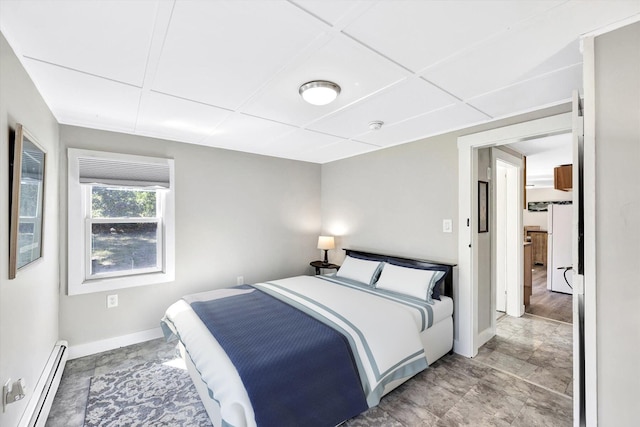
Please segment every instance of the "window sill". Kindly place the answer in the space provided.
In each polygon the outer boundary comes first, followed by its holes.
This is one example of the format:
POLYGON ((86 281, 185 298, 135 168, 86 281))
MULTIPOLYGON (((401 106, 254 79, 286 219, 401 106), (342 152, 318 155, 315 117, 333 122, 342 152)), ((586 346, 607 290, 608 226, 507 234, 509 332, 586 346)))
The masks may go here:
POLYGON ((156 273, 151 273, 119 277, 96 279, 78 282, 70 281, 68 285, 68 295, 72 296, 100 292, 110 291, 129 288, 171 282, 175 280, 175 274, 166 272, 158 272, 156 273))

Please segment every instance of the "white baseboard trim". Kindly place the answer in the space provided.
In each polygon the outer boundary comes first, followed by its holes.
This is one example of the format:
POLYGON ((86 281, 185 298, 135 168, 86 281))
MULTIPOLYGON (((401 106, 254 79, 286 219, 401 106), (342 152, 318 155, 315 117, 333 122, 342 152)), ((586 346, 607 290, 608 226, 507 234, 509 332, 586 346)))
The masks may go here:
POLYGON ((470 358, 474 357, 474 355, 469 353, 471 353, 469 348, 468 347, 467 343, 463 343, 462 341, 454 339, 454 353, 458 354, 462 356, 470 358))
POLYGON ((490 340, 495 334, 494 333, 491 328, 492 327, 490 327, 478 333, 478 347, 480 347, 490 340))
POLYGON ((130 334, 106 339, 78 345, 73 345, 69 347, 69 360, 74 359, 115 349, 122 347, 147 341, 164 337, 162 330, 160 327, 151 329, 130 334))
POLYGON ((57 390, 64 371, 64 367, 68 357, 68 344, 65 340, 56 342, 42 373, 38 381, 33 389, 32 395, 18 425, 20 427, 44 427, 57 390))

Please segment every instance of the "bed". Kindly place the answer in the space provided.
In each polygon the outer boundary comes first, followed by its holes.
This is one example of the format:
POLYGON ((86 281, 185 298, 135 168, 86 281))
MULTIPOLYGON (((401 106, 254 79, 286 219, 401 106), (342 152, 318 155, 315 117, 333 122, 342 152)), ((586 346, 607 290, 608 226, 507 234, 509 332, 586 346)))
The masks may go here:
POLYGON ((330 426, 337 425, 378 404, 383 396, 453 349, 453 265, 346 249, 346 258, 337 273, 320 276, 302 276, 205 292, 186 296, 169 307, 160 323, 168 339, 177 339, 193 382, 214 426, 330 426))

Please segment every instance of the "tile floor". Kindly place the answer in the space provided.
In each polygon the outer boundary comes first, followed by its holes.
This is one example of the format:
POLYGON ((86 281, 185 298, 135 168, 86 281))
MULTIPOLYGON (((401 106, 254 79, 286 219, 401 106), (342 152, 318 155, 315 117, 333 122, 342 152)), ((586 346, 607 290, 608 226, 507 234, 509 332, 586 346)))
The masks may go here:
POLYGON ((532 294, 530 298, 530 304, 526 311, 531 314, 568 323, 572 323, 573 311, 573 306, 572 295, 558 292, 552 292, 547 289, 547 267, 543 265, 534 265, 532 271, 532 294))
MULTIPOLYGON (((364 426, 395 426, 399 427, 428 426, 560 426, 572 426, 571 374, 571 325, 527 315, 520 318, 504 317, 498 321, 498 334, 483 347, 476 358, 470 359, 455 355, 447 355, 382 399, 380 405, 345 423, 347 427, 364 426)), ((82 426, 91 376, 154 360, 165 362, 176 357, 175 346, 160 340, 152 341, 69 361, 47 422, 47 427, 63 426, 67 427, 82 426)))

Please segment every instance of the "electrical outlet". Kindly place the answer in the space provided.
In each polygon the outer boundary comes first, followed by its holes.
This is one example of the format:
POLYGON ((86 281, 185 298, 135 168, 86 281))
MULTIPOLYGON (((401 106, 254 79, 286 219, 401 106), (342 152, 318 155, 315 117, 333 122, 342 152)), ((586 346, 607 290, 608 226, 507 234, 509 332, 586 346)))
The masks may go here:
POLYGON ((2 393, 2 412, 4 413, 6 409, 6 405, 8 404, 7 397, 11 391, 12 387, 12 380, 9 378, 3 386, 2 393))
POLYGON ((444 219, 443 222, 443 232, 447 233, 451 233, 452 231, 452 220, 450 219, 444 219))
POLYGON ((237 285, 242 285, 244 284, 244 280, 243 276, 237 276, 237 285))
POLYGON ((118 306, 118 295, 116 294, 112 295, 108 295, 107 298, 107 308, 114 308, 118 306))
POLYGON ((19 379, 14 382, 10 379, 4 384, 2 392, 3 408, 3 412, 5 412, 5 409, 8 404, 13 403, 20 400, 24 398, 26 394, 26 384, 23 379, 19 379))

